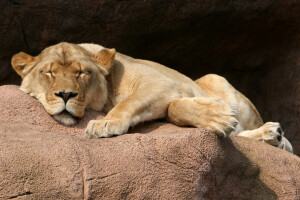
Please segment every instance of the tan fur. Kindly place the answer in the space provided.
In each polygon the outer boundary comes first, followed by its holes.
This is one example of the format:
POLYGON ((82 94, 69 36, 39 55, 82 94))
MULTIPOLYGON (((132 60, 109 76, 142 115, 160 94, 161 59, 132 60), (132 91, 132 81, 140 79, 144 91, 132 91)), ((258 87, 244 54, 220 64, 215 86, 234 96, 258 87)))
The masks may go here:
POLYGON ((107 49, 101 46, 93 44, 82 44, 78 45, 67 43, 61 43, 45 49, 40 55, 33 57, 23 53, 16 54, 12 59, 13 68, 24 78, 20 89, 39 99, 47 111, 51 115, 58 121, 66 125, 73 125, 76 121, 76 117, 83 117, 85 108, 90 108, 98 111, 102 110, 108 112, 104 120, 90 120, 84 135, 88 138, 109 137, 126 133, 129 127, 144 121, 167 117, 172 122, 181 126, 205 127, 220 136, 225 136, 231 133, 242 136, 264 141, 268 143, 291 151, 291 147, 286 139, 278 139, 283 133, 278 133, 279 123, 268 123, 264 125, 260 116, 253 104, 244 96, 236 90, 222 77, 211 74, 194 81, 176 71, 154 62, 137 59, 118 53, 113 49, 107 49), (285 145, 280 142, 285 140, 285 145), (64 99, 71 96, 68 100, 64 99))
POLYGON ((14 69, 23 79, 28 73, 31 68, 31 67, 35 60, 33 57, 23 52, 20 52, 13 57, 11 62, 14 69))

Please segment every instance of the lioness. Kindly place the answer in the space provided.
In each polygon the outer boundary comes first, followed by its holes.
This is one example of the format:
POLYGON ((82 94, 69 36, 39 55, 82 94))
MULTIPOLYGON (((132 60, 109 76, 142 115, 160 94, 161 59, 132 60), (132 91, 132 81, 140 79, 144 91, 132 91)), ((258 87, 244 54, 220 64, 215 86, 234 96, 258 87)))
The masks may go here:
POLYGON ((22 52, 13 56, 11 62, 14 69, 23 79, 20 89, 38 99, 50 115, 59 122, 65 125, 72 125, 84 115, 85 108, 107 112, 106 117, 102 120, 90 120, 84 134, 88 138, 94 138, 109 137, 126 133, 130 127, 144 121, 166 117, 175 124, 181 126, 187 126, 204 127, 220 136, 225 136, 231 133, 241 136, 263 141, 267 143, 292 152, 292 146, 284 136, 279 123, 273 122, 268 122, 264 124, 256 108, 246 97, 236 90, 222 77, 212 74, 207 75, 195 81, 176 71, 154 62, 132 58, 120 53, 116 53, 115 49, 108 49, 95 44, 73 44, 63 42, 44 49, 38 56, 34 57, 22 52))

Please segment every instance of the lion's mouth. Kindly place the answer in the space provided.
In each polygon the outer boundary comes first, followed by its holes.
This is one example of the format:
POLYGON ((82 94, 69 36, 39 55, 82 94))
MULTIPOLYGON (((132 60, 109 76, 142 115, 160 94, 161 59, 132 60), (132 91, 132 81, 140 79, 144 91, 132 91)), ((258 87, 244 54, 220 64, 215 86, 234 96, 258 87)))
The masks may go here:
POLYGON ((78 120, 78 119, 79 118, 75 117, 66 110, 65 110, 60 113, 55 115, 53 115, 53 118, 60 123, 66 126, 71 126, 75 124, 78 120))

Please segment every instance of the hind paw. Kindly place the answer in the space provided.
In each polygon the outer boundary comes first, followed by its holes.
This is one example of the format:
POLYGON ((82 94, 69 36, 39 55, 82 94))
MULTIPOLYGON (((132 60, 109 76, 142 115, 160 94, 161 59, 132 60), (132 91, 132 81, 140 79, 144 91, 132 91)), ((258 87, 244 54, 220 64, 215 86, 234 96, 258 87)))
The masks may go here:
POLYGON ((283 137, 284 133, 279 123, 277 122, 267 122, 261 127, 263 131, 262 138, 263 141, 274 146, 278 146, 280 143, 283 137))

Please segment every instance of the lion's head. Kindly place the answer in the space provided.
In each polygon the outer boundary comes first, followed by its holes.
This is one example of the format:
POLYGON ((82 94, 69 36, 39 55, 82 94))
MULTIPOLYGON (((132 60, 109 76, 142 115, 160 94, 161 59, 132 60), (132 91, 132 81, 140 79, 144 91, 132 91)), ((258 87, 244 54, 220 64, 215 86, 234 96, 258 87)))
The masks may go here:
POLYGON ((83 116, 86 107, 95 110, 100 111, 103 107, 107 99, 107 89, 105 77, 113 63, 114 57, 116 52, 115 49, 106 49, 104 48, 94 55, 79 45, 67 43, 59 43, 59 44, 51 46, 43 50, 38 56, 34 57, 22 52, 17 54, 12 57, 12 65, 14 69, 23 79, 20 89, 29 94, 37 98, 42 104, 48 113, 53 116, 56 120, 65 125, 73 125, 77 119, 83 116))

